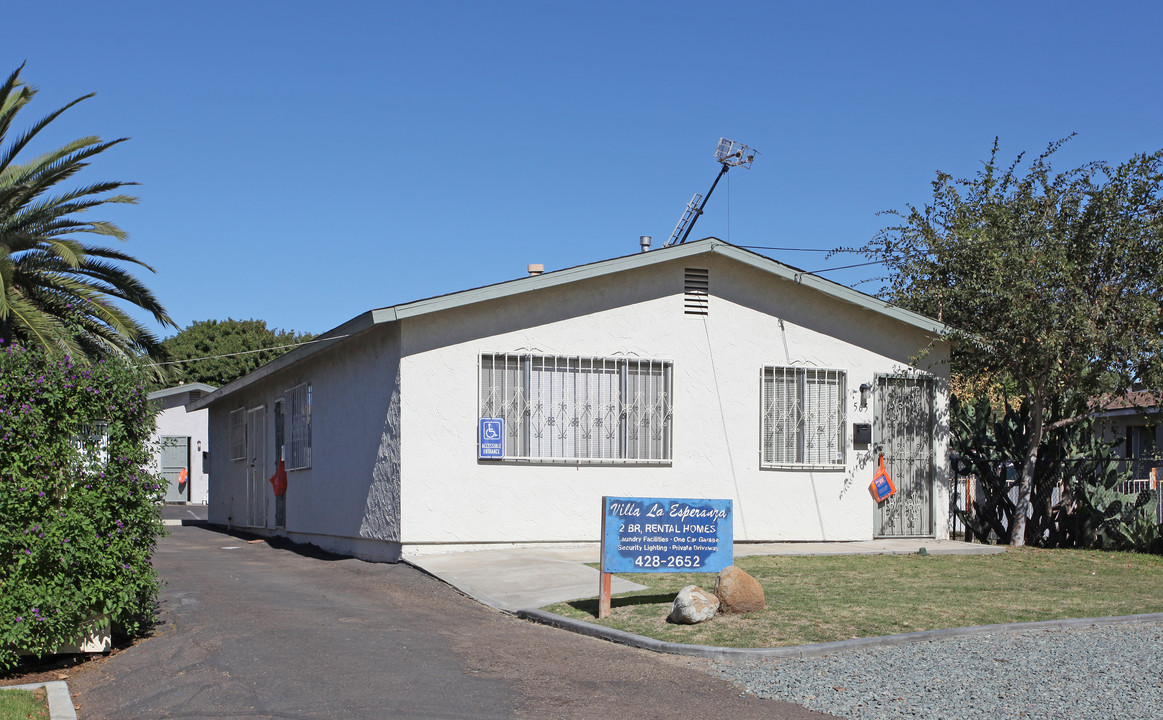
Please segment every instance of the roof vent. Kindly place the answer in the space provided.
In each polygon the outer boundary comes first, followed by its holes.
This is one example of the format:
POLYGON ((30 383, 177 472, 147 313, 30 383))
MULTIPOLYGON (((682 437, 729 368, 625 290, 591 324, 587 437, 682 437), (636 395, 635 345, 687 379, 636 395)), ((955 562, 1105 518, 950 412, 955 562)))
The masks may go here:
POLYGON ((684 313, 690 315, 697 315, 706 316, 709 312, 709 270, 696 268, 686 268, 684 276, 684 313))
POLYGON ((640 242, 641 252, 645 252, 650 250, 652 237, 643 235, 645 236, 640 236, 640 242))
POLYGON ((543 274, 544 270, 544 264, 530 264, 527 266, 528 274, 531 276, 535 276, 543 274))

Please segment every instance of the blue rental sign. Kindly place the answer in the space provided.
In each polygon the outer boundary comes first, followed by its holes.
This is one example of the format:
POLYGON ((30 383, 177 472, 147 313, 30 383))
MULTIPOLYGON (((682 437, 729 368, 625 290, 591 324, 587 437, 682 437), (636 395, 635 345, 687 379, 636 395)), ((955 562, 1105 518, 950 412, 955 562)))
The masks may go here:
POLYGON ((479 422, 479 435, 478 439, 479 459, 504 459, 504 418, 481 418, 479 422))
POLYGON ((732 500, 723 499, 700 499, 604 497, 602 568, 603 573, 677 572, 717 572, 733 564, 732 500))

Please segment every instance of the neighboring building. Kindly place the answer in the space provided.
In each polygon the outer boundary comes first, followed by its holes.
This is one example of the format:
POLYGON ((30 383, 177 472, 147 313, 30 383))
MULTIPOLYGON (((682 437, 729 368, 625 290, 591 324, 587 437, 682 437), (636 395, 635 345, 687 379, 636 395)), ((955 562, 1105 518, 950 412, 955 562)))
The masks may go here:
POLYGON ((947 383, 949 347, 938 322, 710 237, 706 239, 367 312, 190 405, 210 412, 210 522, 283 535, 344 554, 392 562, 407 554, 505 544, 597 542, 604 496, 728 498, 734 502, 735 541, 851 541, 883 536, 947 537, 949 496, 947 383), (868 491, 880 448, 900 492, 878 506, 868 491), (289 479, 283 515, 267 483, 281 453, 289 479), (499 430, 504 439, 503 458, 480 459, 499 430))
POLYGON ((1114 450, 1123 458, 1132 481, 1148 480, 1151 469, 1161 465, 1159 449, 1163 448, 1163 395, 1154 391, 1136 390, 1117 397, 1106 397, 1100 401, 1102 410, 1097 416, 1104 439, 1110 441, 1121 440, 1114 450))
POLYGON ((216 390, 213 386, 200 383, 188 383, 150 393, 147 398, 158 405, 159 412, 154 440, 158 447, 158 469, 168 484, 165 498, 165 502, 206 504, 208 500, 208 476, 203 465, 202 453, 208 451, 208 410, 188 412, 185 406, 216 390), (187 482, 180 482, 184 470, 187 482))

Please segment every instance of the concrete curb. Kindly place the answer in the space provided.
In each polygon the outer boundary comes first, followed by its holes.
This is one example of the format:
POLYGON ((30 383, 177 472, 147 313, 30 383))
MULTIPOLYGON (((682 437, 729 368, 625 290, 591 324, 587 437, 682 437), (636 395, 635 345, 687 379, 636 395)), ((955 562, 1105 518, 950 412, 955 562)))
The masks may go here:
POLYGON ((537 609, 525 609, 515 612, 517 617, 581 634, 658 652, 719 660, 739 661, 822 656, 848 650, 884 647, 950 637, 985 635, 1035 629, 1070 628, 1126 624, 1143 624, 1163 621, 1163 613, 998 624, 925 631, 797 646, 770 648, 732 648, 667 642, 564 617, 537 609))
POLYGON ((186 526, 205 527, 209 528, 220 527, 224 529, 227 526, 213 526, 206 520, 190 518, 188 519, 163 519, 163 525, 169 527, 186 526))
POLYGON ((49 682, 17 685, 0 687, 0 691, 14 689, 26 690, 30 691, 45 687, 51 720, 77 720, 76 712, 66 682, 62 681, 51 681, 49 682))

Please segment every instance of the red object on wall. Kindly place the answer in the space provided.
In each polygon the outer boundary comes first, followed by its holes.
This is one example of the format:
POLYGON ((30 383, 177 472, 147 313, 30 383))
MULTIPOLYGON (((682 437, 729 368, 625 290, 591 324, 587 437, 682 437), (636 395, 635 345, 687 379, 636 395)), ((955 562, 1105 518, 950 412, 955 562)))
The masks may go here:
POLYGON ((287 477, 283 460, 280 459, 276 470, 269 480, 272 485, 275 497, 284 496, 287 488, 287 477))
POLYGON ((869 487, 870 492, 874 498, 878 503, 893 495, 897 490, 885 467, 884 458, 882 454, 879 459, 879 467, 869 487))
POLYGON ((188 470, 185 468, 181 468, 178 478, 178 483, 179 487, 185 485, 188 480, 188 470))

